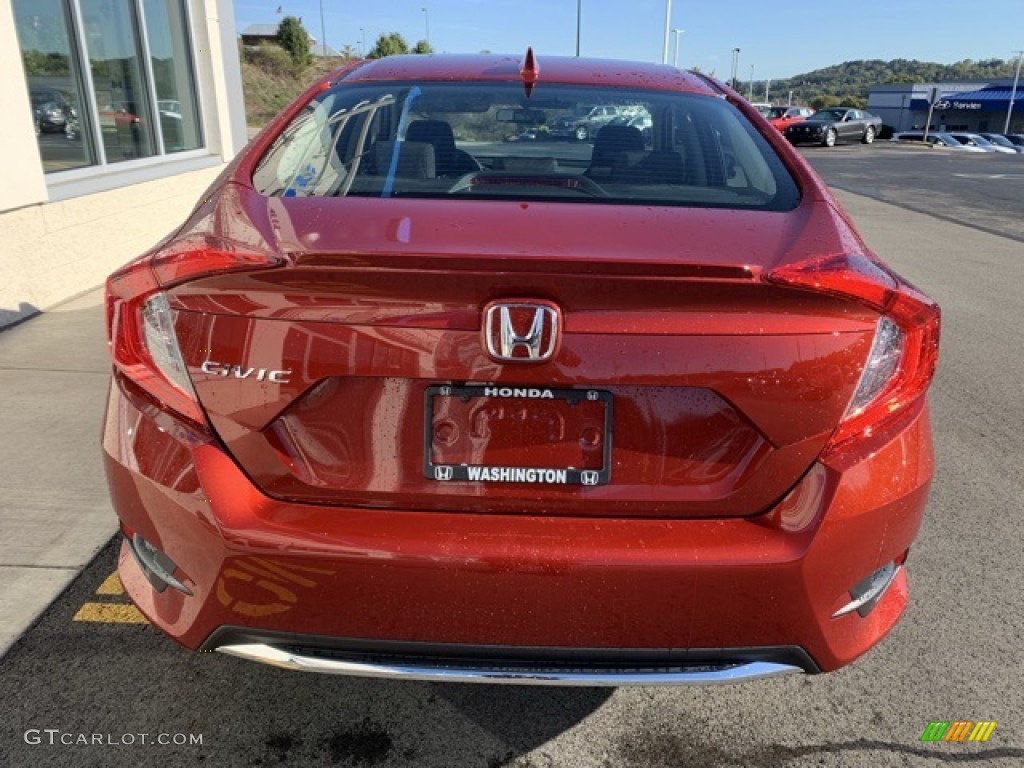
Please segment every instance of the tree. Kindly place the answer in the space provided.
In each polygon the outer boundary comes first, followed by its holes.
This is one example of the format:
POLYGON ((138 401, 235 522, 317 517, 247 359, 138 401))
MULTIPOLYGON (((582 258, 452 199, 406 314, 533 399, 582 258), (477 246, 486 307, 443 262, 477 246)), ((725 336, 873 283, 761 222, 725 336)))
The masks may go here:
POLYGON ((430 54, 434 53, 432 46, 425 40, 419 40, 411 52, 415 54, 430 54))
POLYGON ((277 33, 277 42, 288 53, 296 67, 302 68, 311 64, 310 38, 299 19, 293 16, 287 16, 280 23, 277 33))
POLYGON ((356 57, 356 50, 351 44, 347 44, 342 47, 341 54, 344 59, 348 60, 352 59, 356 57))
POLYGON ((396 31, 388 35, 380 34, 373 49, 369 52, 368 57, 372 59, 381 58, 392 55, 406 54, 409 53, 409 47, 401 34, 396 31))
POLYGON ((810 106, 816 110, 839 106, 842 101, 837 97, 829 95, 814 97, 810 102, 810 106))

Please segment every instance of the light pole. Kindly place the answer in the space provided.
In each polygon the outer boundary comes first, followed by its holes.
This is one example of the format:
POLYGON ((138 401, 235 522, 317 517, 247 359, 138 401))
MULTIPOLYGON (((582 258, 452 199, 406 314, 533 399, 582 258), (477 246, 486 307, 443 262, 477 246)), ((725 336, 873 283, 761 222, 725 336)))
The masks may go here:
POLYGON ((366 54, 365 32, 365 28, 360 28, 360 54, 361 58, 365 58, 366 54))
POLYGON ((577 13, 576 36, 576 49, 575 53, 576 57, 580 57, 581 22, 582 0, 577 0, 577 13))
POLYGON ((326 57, 327 53, 327 49, 325 28, 324 17, 323 0, 320 0, 319 8, 320 12, 321 30, 321 53, 326 57))
POLYGON ((426 41, 429 48, 430 43, 429 20, 429 13, 428 8, 422 7, 421 9, 424 14, 425 18, 425 25, 426 41))
POLYGON ((1021 71, 1021 64, 1024 59, 1024 51, 1016 51, 1018 58, 1013 85, 1008 107, 1006 120, 1004 128, 1004 133, 1009 133, 1010 129, 1012 114, 1017 92, 1017 88, 1021 71))
POLYGON ((748 101, 752 103, 753 97, 753 82, 754 66, 755 65, 751 64, 750 69, 749 89, 748 96, 748 101))
POLYGON ((663 51, 662 63, 667 65, 669 61, 669 43, 671 24, 672 0, 666 0, 666 12, 663 51))
POLYGON ((680 35, 686 31, 675 27, 672 31, 675 35, 674 46, 674 66, 678 69, 679 47, 679 39, 680 35))
POLYGON ((735 47, 732 51, 733 56, 732 63, 732 71, 729 86, 735 89, 737 83, 736 79, 738 66, 738 56, 741 50, 739 47, 735 47))

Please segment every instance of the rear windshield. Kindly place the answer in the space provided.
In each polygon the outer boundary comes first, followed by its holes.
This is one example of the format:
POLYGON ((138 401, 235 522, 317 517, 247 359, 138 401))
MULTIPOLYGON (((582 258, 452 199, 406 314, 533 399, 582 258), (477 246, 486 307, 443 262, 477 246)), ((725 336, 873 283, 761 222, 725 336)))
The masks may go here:
POLYGON ((317 96, 280 134, 260 162, 252 179, 257 190, 272 197, 335 196, 502 199, 669 205, 790 211, 800 199, 796 184, 765 139, 723 98, 673 92, 540 84, 527 96, 521 83, 384 83, 337 85, 317 96))

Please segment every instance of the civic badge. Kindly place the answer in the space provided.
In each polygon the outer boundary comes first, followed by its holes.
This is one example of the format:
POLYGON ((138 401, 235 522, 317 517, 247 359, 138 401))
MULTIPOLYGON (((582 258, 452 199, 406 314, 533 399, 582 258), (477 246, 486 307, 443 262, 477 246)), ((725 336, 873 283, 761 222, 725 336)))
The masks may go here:
POLYGON ((483 345, 488 355, 493 359, 504 362, 543 362, 551 359, 557 350, 560 338, 560 312, 557 306, 550 302, 510 301, 495 301, 484 307, 483 345))

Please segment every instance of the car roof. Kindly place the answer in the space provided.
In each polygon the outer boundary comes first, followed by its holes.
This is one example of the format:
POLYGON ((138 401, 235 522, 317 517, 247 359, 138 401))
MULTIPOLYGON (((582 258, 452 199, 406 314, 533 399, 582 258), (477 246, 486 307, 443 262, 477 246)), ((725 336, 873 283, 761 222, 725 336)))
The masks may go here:
MULTIPOLYGON (((537 84, 542 86, 546 82, 583 85, 595 85, 681 91, 710 95, 721 95, 706 80, 694 74, 665 65, 617 60, 551 56, 535 53, 538 71, 537 84)), ((522 56, 482 54, 478 55, 443 54, 439 55, 399 55, 368 61, 340 75, 345 82, 430 80, 439 81, 519 81, 522 56)))

